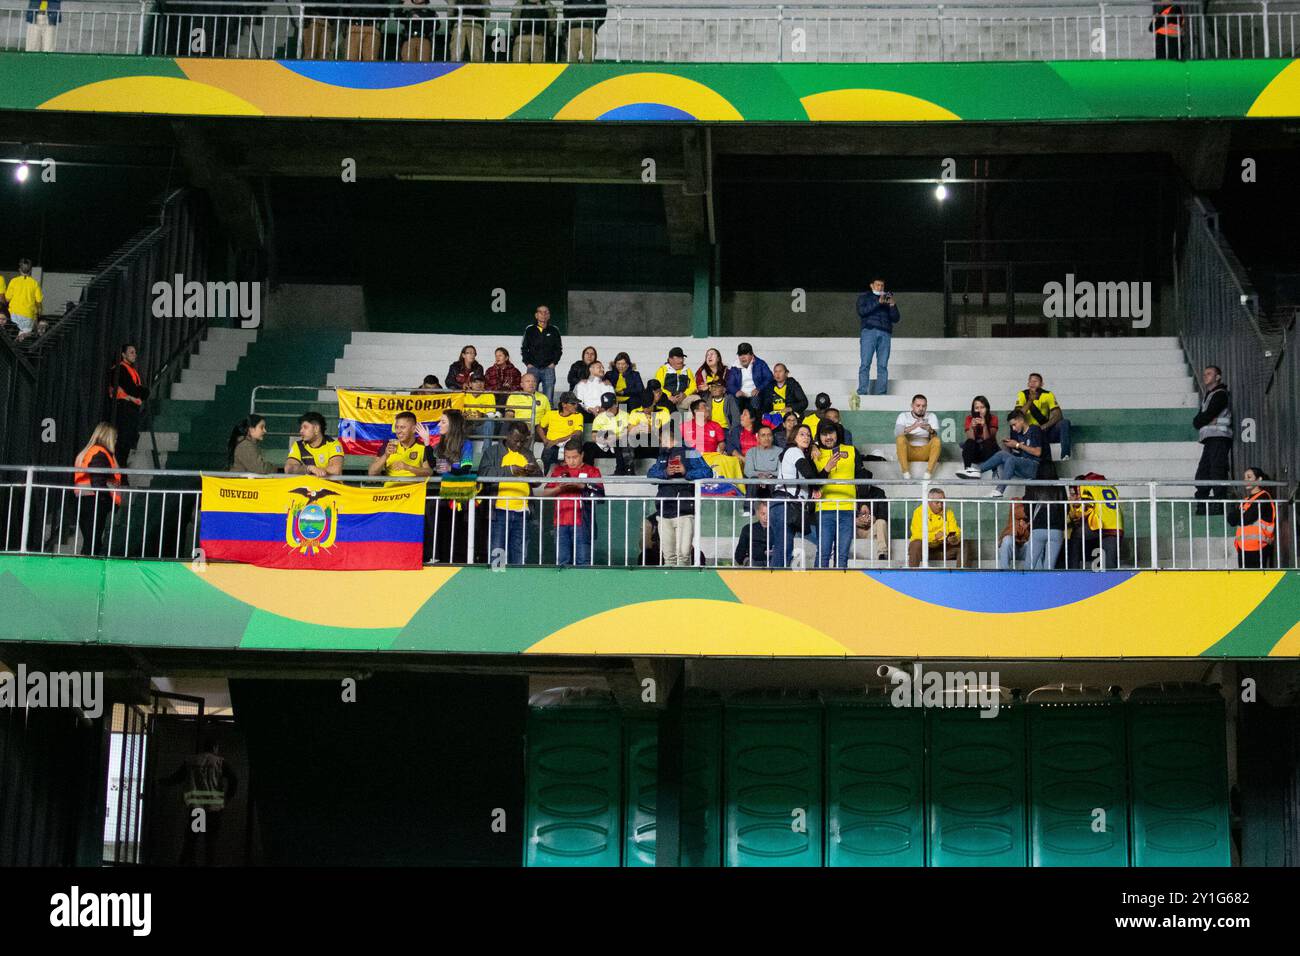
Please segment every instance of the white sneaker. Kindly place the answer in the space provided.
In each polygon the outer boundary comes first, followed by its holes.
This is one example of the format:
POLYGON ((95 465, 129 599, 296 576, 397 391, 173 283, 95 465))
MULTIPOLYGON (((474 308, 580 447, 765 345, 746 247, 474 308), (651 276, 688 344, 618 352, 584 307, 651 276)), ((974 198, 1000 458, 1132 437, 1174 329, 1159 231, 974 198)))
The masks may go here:
POLYGON ((1067 462, 1071 460, 1071 456, 1068 454, 1062 456, 1059 460, 1063 463, 1063 462, 1067 462))
POLYGON ((1004 492, 1001 490, 995 488, 989 495, 988 497, 993 498, 999 498, 1003 497, 1004 492))
POLYGON ((932 472, 926 470, 923 475, 923 480, 928 481, 932 479, 932 472))
POLYGON ((977 466, 972 466, 957 472, 956 477, 963 479, 978 479, 982 476, 977 466))

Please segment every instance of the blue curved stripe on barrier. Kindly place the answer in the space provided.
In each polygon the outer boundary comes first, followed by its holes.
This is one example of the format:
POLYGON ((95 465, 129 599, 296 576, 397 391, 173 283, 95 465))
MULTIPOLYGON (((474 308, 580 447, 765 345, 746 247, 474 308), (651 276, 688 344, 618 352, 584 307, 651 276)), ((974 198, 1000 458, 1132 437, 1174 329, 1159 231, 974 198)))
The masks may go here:
POLYGON ((390 63, 322 61, 276 61, 283 67, 306 78, 337 87, 353 89, 390 89, 416 85, 442 77, 464 65, 460 63, 390 63))
POLYGON ((661 120, 688 121, 696 119, 693 115, 679 108, 657 103, 635 103, 621 106, 606 112, 597 118, 601 120, 619 120, 630 121, 661 120))
POLYGON ((956 610, 990 613, 1012 613, 1047 610, 1085 601, 1128 581, 1138 573, 1133 571, 989 572, 961 573, 963 572, 864 571, 867 576, 896 592, 929 604, 956 610))

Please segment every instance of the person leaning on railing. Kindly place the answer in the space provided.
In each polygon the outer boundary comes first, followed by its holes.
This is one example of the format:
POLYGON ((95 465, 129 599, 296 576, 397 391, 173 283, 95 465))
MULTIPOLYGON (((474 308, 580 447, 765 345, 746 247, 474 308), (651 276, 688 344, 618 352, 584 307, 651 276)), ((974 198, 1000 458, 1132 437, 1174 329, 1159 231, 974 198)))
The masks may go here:
POLYGON ((284 464, 284 471, 286 475, 307 474, 317 477, 328 477, 341 475, 343 470, 344 452, 340 442, 326 433, 326 421, 319 412, 309 411, 299 417, 299 438, 291 442, 288 455, 284 464))
MULTIPOLYGON (((774 490, 770 508, 771 550, 770 567, 783 568, 791 566, 796 528, 804 538, 815 538, 815 532, 809 525, 804 506, 810 495, 810 486, 803 484, 780 484, 774 490)), ((816 477, 817 470, 812 457, 812 432, 808 425, 798 424, 789 443, 782 453, 779 465, 778 478, 786 482, 811 480, 816 477)))
POLYGON ((442 18, 437 10, 431 5, 430 0, 402 0, 400 15, 406 19, 402 27, 405 38, 399 50, 400 59, 405 62, 430 62, 437 58, 438 37, 442 29, 442 18))
POLYGON ((1268 490, 1259 485, 1270 478, 1260 467, 1251 466, 1244 471, 1246 498, 1236 507, 1228 507, 1227 523, 1235 529, 1234 541, 1239 567, 1257 569, 1276 567, 1275 541, 1277 526, 1277 504, 1268 490))
POLYGON ((927 540, 929 561, 931 565, 954 561, 962 567, 961 531, 955 515, 946 505, 946 496, 941 489, 931 489, 927 502, 916 508, 911 518, 908 548, 908 567, 919 567, 925 554, 927 540))
POLYGON ((340 34, 345 36, 346 60, 376 60, 379 52, 379 24, 387 14, 377 6, 373 8, 351 6, 343 0, 318 0, 315 4, 303 8, 304 19, 302 41, 302 57, 308 59, 334 59, 336 42, 340 34))
POLYGON ((60 0, 28 0, 28 7, 24 18, 27 24, 25 46, 26 52, 51 52, 55 51, 56 29, 61 19, 60 0))
POLYGON ((604 485, 595 479, 602 477, 600 471, 592 465, 584 463, 582 446, 575 438, 565 445, 563 463, 554 465, 548 477, 559 479, 535 490, 539 497, 557 497, 555 512, 555 528, 557 539, 557 555, 556 562, 558 566, 592 566, 592 545, 597 534, 593 498, 604 496, 604 485), (588 479, 575 482, 566 482, 562 479, 588 479))
POLYGON ((118 464, 115 454, 117 436, 116 429, 108 422, 101 422, 95 428, 89 440, 77 456, 75 462, 74 486, 77 503, 77 525, 81 534, 80 554, 84 556, 95 555, 102 551, 102 538, 110 525, 115 507, 121 505, 122 499, 118 490, 122 484, 122 475, 116 471, 118 464), (104 469, 97 473, 82 469, 104 469))
POLYGON ((999 534, 997 561, 997 567, 1002 570, 1009 570, 1014 566, 1024 570, 1028 565, 1030 556, 1030 527, 1029 514, 1025 503, 1019 498, 1014 498, 1007 519, 1007 523, 999 534))
POLYGON ((648 472, 648 477, 660 481, 656 494, 661 561, 664 566, 688 566, 693 564, 694 536, 694 482, 712 477, 712 471, 697 450, 677 444, 675 429, 666 426, 661 433, 661 448, 657 459, 648 472))
POLYGON ((1069 504, 1067 517, 1066 567, 1072 569, 1088 569, 1095 555, 1101 557, 1101 569, 1114 570, 1120 567, 1120 550, 1124 534, 1123 514, 1119 506, 1118 490, 1112 485, 1099 483, 1105 480, 1105 476, 1091 472, 1076 477, 1076 481, 1089 483, 1073 485, 1069 488, 1069 504))
POLYGON ((1025 500, 1029 511, 1030 526, 1028 566, 1030 570, 1051 570, 1057 567, 1065 541, 1066 513, 1066 494, 1061 485, 1031 485, 1026 488, 1025 500))
POLYGON ((228 467, 233 472, 262 475, 270 474, 275 470, 262 455, 259 447, 267 432, 266 420, 262 415, 249 414, 234 427, 228 442, 228 467))
POLYGON ((449 11, 448 29, 449 41, 448 58, 454 62, 468 60, 472 62, 483 62, 485 58, 485 29, 489 7, 485 4, 451 4, 449 11))
POLYGON ((496 478, 497 482, 492 492, 496 498, 489 510, 490 519, 489 562, 502 557, 507 564, 524 564, 524 531, 528 516, 528 502, 531 492, 530 484, 508 478, 541 477, 543 470, 533 455, 527 426, 521 422, 512 422, 508 427, 503 441, 489 445, 480 461, 479 476, 486 480, 496 478))
POLYGON ((769 537, 769 510, 767 502, 759 501, 754 504, 754 519, 741 532, 733 556, 734 564, 738 566, 767 567, 769 562, 770 549, 768 541, 769 537))
POLYGON ((855 538, 856 495, 854 484, 831 483, 831 479, 855 479, 857 470, 857 450, 851 445, 843 444, 837 424, 825 419, 818 427, 817 442, 813 451, 813 462, 818 477, 829 482, 813 490, 812 497, 817 500, 816 506, 818 521, 818 568, 830 567, 833 554, 837 568, 846 569, 855 538))
MULTIPOLYGON (((433 467, 439 483, 429 485, 427 494, 438 498, 433 510, 434 531, 430 536, 434 541, 434 556, 441 563, 466 563, 468 559, 468 543, 469 509, 476 509, 475 534, 475 552, 482 555, 487 533, 481 514, 480 504, 475 495, 473 449, 462 412, 450 408, 441 415, 433 467)), ((489 443, 483 457, 483 464, 489 464, 493 449, 500 449, 499 443, 489 443)), ((431 512, 426 507, 426 517, 431 512)))
POLYGON ((518 0, 511 15, 513 39, 512 60, 518 63, 542 63, 547 61, 549 48, 554 39, 556 9, 546 0, 518 0))

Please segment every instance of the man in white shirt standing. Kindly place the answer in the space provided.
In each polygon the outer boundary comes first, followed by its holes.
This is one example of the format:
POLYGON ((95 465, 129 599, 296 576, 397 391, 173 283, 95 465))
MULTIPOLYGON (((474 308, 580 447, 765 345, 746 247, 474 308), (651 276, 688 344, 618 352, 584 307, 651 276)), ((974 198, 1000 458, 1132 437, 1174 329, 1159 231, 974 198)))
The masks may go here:
POLYGON ((910 410, 899 414, 895 426, 896 446, 899 466, 903 479, 911 479, 910 463, 916 461, 926 461, 926 469, 923 476, 925 480, 931 480, 939 458, 941 446, 938 430, 939 424, 936 414, 928 412, 928 401, 924 395, 918 394, 913 397, 910 410))

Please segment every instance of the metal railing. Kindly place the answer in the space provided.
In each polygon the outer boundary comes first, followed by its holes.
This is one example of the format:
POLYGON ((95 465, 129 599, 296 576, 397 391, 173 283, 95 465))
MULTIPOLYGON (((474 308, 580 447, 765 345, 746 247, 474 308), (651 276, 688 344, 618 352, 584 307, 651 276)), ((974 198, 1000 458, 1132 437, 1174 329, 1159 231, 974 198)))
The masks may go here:
MULTIPOLYGON (((192 344, 209 320, 190 316, 159 318, 151 310, 154 283, 182 274, 193 280, 206 279, 211 243, 207 204, 185 189, 170 192, 158 202, 157 223, 137 234, 100 265, 83 290, 81 301, 20 355, 7 356, 8 350, 0 346, 0 397, 14 404, 0 406, 0 449, 13 459, 50 463, 71 461, 85 438, 101 420, 117 424, 109 397, 110 367, 116 363, 123 343, 136 344, 141 368, 167 370, 154 380, 150 408, 180 374, 183 363, 174 352, 185 343, 192 344)), ((141 427, 148 426, 151 417, 146 410, 141 427)))
MULTIPOLYGON (((501 490, 498 479, 479 479, 479 493, 466 502, 440 496, 440 479, 428 479, 425 563, 611 567, 936 568, 979 570, 1201 570, 1257 567, 1292 570, 1298 566, 1294 489, 1276 482, 1267 486, 1277 511, 1272 545, 1252 559, 1238 550, 1233 522, 1246 492, 1208 507, 1189 493, 1195 482, 1109 481, 1093 499, 1070 497, 1078 481, 1026 481, 1026 499, 992 498, 971 483, 950 482, 935 536, 913 534, 917 510, 931 505, 930 492, 938 483, 896 480, 783 482, 774 494, 770 479, 681 481, 609 476, 600 479, 510 478, 511 491, 501 490), (840 511, 822 507, 833 499, 814 500, 829 484, 857 486, 840 511), (957 539, 947 539, 947 514, 954 518, 957 539)), ((110 489, 75 489, 68 482, 75 469, 2 466, 0 470, 0 553, 191 561, 201 557, 200 472, 124 471, 127 476, 169 476, 173 488, 120 486, 116 502, 110 489)), ((342 476, 334 480, 373 486, 385 480, 367 476, 342 476)))
POLYGON ((54 22, 29 22, 26 0, 0 0, 0 48, 63 52, 264 59, 336 59, 397 62, 941 62, 1114 59, 1206 59, 1292 57, 1300 47, 1300 11, 1287 0, 1246 0, 1212 5, 1184 1, 1178 21, 1154 24, 1177 35, 1163 35, 1153 31, 1153 5, 1140 3, 1025 4, 985 2, 857 4, 763 4, 733 3, 572 6, 553 4, 418 5, 389 3, 248 3, 211 0, 118 2, 114 0, 65 0, 54 22))
POLYGON ((1283 354, 1296 344, 1295 334, 1288 344, 1285 335, 1262 326, 1258 310, 1258 298, 1218 227, 1217 211, 1198 196, 1187 203, 1182 252, 1176 268, 1176 288, 1182 325, 1180 340, 1199 383, 1201 370, 1210 365, 1220 367, 1232 397, 1234 475, 1251 466, 1263 467, 1273 477, 1294 480, 1295 444, 1300 425, 1294 397, 1284 394, 1288 384, 1294 389, 1296 378, 1287 376, 1287 360, 1294 366, 1297 356, 1283 354), (1271 400, 1265 399, 1274 388, 1271 400))

